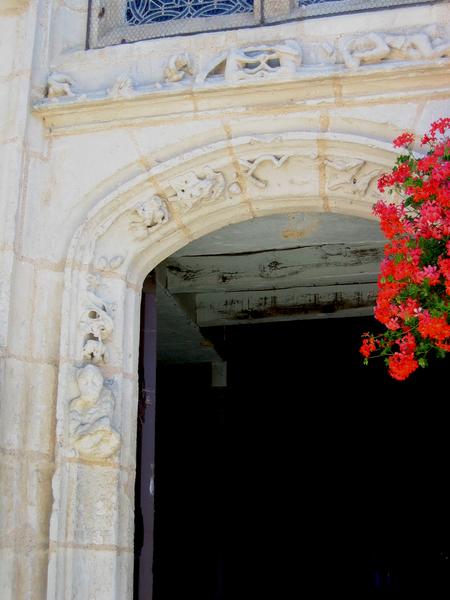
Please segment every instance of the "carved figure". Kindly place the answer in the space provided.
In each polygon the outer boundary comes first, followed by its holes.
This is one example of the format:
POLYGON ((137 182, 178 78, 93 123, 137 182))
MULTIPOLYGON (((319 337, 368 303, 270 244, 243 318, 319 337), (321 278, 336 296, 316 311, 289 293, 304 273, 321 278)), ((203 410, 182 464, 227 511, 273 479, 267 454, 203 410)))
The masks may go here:
POLYGON ((115 400, 112 392, 105 387, 103 377, 97 366, 87 365, 77 372, 77 381, 80 391, 80 395, 71 401, 69 407, 69 432, 71 445, 82 459, 105 459, 110 458, 116 454, 120 446, 120 436, 112 424, 115 400))
POLYGON ((165 201, 158 196, 154 195, 149 199, 138 203, 133 210, 133 218, 130 226, 130 230, 136 240, 143 240, 148 236, 151 230, 169 221, 169 213, 165 201))
POLYGON ((338 45, 344 62, 348 68, 354 69, 359 67, 361 63, 375 63, 387 58, 403 60, 415 60, 439 58, 450 55, 450 42, 444 38, 444 35, 439 27, 431 24, 422 31, 405 34, 387 34, 371 33, 360 36, 339 39, 338 45))
POLYGON ((167 66, 164 72, 165 82, 176 82, 180 81, 184 78, 186 74, 193 75, 193 70, 190 57, 186 53, 182 53, 171 57, 167 66))
POLYGON ((64 74, 54 72, 49 74, 47 84, 47 98, 55 98, 65 96, 74 96, 72 89, 74 82, 69 76, 64 74))
POLYGON ((207 166, 202 173, 197 175, 195 172, 191 171, 181 176, 174 179, 170 182, 170 186, 176 191, 177 200, 185 210, 189 210, 196 204, 201 201, 213 201, 219 198, 225 190, 225 179, 222 173, 214 171, 211 167, 207 166))
POLYGON ((450 42, 444 40, 441 36, 440 29, 435 25, 431 25, 421 32, 405 35, 400 35, 390 34, 385 36, 386 42, 395 53, 397 57, 410 60, 414 60, 438 58, 445 56, 450 56, 450 42))
POLYGON ((359 67, 361 63, 375 63, 379 62, 385 58, 390 54, 391 49, 381 35, 374 33, 370 33, 365 35, 351 38, 341 38, 338 43, 338 46, 345 64, 349 69, 355 69, 359 67))

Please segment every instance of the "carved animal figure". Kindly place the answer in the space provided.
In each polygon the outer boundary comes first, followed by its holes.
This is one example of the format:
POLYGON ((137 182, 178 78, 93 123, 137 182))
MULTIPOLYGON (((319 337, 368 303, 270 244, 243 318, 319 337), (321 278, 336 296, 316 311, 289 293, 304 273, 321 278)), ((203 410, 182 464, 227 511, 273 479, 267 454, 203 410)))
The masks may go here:
POLYGON ((165 223, 169 220, 169 215, 165 201, 158 196, 154 195, 150 199, 137 203, 133 210, 133 217, 130 226, 130 230, 136 240, 144 240, 149 234, 151 229, 153 229, 165 223))
POLYGON ((165 82, 176 82, 180 81, 184 78, 186 74, 193 75, 193 70, 190 57, 185 53, 170 57, 169 63, 164 72, 165 82))
POLYGON ((74 96, 71 88, 74 84, 74 81, 67 75, 59 73, 54 72, 49 74, 47 84, 47 98, 53 98, 65 96, 74 96))

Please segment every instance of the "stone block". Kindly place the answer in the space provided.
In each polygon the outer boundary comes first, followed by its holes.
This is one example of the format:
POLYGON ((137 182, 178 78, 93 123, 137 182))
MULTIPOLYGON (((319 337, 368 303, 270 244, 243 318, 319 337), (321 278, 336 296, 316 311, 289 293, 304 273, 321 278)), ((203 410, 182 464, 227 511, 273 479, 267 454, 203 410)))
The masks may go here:
POLYGON ((16 261, 13 274, 11 296, 10 321, 9 348, 11 353, 21 356, 29 356, 31 352, 31 332, 33 312, 33 306, 35 279, 35 267, 31 264, 21 261, 16 261))
POLYGON ((27 425, 26 448, 28 450, 45 454, 52 457, 54 451, 56 422, 56 404, 57 382, 58 371, 56 365, 33 363, 28 366, 28 382, 27 425))
POLYGON ((13 358, 2 358, 1 363, 0 392, 1 403, 0 404, 0 447, 13 450, 23 449, 27 426, 26 419, 26 406, 28 395, 28 364, 20 360, 13 358))
POLYGON ((48 361, 53 360, 57 360, 59 353, 61 309, 63 286, 63 273, 43 269, 36 272, 35 295, 33 310, 33 326, 31 340, 31 349, 33 357, 48 361))
POLYGON ((26 524, 35 537, 37 543, 43 544, 46 547, 48 540, 49 522, 52 505, 52 490, 51 483, 54 470, 54 466, 52 462, 47 462, 39 458, 29 460, 24 471, 26 479, 26 524))
POLYGON ((4 600, 16 600, 18 597, 16 593, 16 581, 15 574, 16 560, 16 555, 12 547, 0 547, 0 597, 4 600))
POLYGON ((385 141, 391 143, 394 138, 405 129, 411 130, 414 126, 414 121, 417 110, 417 104, 411 102, 399 104, 399 103, 346 107, 336 108, 328 111, 329 121, 328 131, 334 132, 364 136, 385 141))

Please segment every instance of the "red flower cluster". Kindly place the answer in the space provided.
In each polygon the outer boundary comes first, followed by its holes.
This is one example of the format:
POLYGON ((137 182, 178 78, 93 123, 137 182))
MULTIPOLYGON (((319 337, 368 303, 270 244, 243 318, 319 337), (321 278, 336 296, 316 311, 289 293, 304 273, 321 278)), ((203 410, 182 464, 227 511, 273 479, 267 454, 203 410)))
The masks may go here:
POLYGON ((396 195, 395 201, 388 203, 381 200, 374 206, 374 212, 380 219, 380 226, 388 241, 385 247, 385 257, 382 262, 378 284, 379 289, 374 313, 377 320, 386 326, 386 332, 378 336, 364 334, 360 351, 366 364, 372 355, 384 356, 390 376, 398 380, 404 380, 420 366, 427 367, 429 354, 433 351, 442 358, 450 349, 450 139, 444 136, 450 127, 450 118, 436 120, 431 126, 430 130, 422 139, 422 145, 429 144, 429 151, 425 157, 416 158, 410 148, 414 142, 414 134, 404 133, 394 140, 394 147, 407 147, 407 153, 399 156, 391 173, 385 174, 378 180, 378 190, 396 195))

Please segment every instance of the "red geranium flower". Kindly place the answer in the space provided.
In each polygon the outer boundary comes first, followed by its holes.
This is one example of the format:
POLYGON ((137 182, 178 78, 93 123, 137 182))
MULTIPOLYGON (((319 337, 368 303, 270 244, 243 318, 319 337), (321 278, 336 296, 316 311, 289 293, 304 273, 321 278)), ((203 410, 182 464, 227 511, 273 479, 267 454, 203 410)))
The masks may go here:
POLYGON ((394 140, 394 146, 407 148, 407 154, 399 156, 393 170, 378 179, 378 188, 382 194, 386 190, 395 190, 401 202, 390 203, 380 200, 374 207, 374 213, 380 218, 380 226, 388 241, 384 249, 385 257, 381 264, 378 282, 378 294, 374 312, 375 318, 387 328, 379 337, 364 333, 360 350, 366 364, 371 356, 384 356, 390 376, 400 381, 404 380, 419 367, 427 366, 430 352, 442 358, 450 349, 450 140, 444 136, 450 125, 450 118, 443 118, 433 123, 429 131, 422 139, 422 144, 430 146, 425 157, 415 157, 410 148, 415 139, 412 133, 405 132, 394 140))

